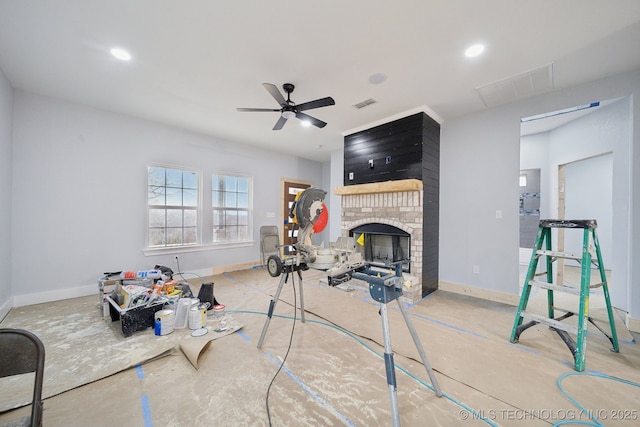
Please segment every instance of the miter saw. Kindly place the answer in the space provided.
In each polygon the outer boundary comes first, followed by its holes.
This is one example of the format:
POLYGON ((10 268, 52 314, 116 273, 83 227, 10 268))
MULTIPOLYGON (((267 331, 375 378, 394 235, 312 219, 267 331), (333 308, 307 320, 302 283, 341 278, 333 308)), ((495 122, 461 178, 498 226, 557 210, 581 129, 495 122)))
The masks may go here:
POLYGON ((270 275, 276 277, 284 273, 271 301, 264 326, 256 347, 261 348, 282 289, 290 274, 295 291, 293 271, 298 275, 300 314, 301 321, 305 322, 302 271, 311 268, 327 272, 329 284, 333 286, 354 278, 368 282, 372 299, 380 303, 380 312, 384 344, 385 369, 391 404, 391 410, 394 427, 400 427, 400 419, 396 388, 395 366, 391 344, 387 308, 389 302, 396 301, 414 342, 426 371, 432 383, 435 394, 439 397, 443 396, 411 319, 399 299, 402 294, 403 281, 402 262, 394 263, 395 272, 384 273, 372 269, 362 261, 362 255, 356 248, 356 243, 353 237, 339 238, 337 242, 327 249, 312 244, 313 233, 323 231, 328 221, 328 212, 324 203, 325 191, 315 188, 308 188, 297 195, 289 213, 293 223, 299 226, 298 241, 294 246, 296 254, 282 259, 276 255, 269 256, 267 263, 267 268, 270 275))
POLYGON ((324 248, 324 244, 317 246, 313 245, 312 234, 322 232, 328 223, 328 211, 324 201, 326 191, 311 187, 298 193, 289 211, 291 222, 299 227, 297 242, 293 246, 296 254, 282 259, 277 255, 271 255, 267 261, 267 271, 273 277, 277 277, 285 270, 305 270, 309 268, 327 271, 329 284, 333 286, 351 279, 351 272, 365 266, 363 262, 361 253, 357 251, 355 240, 351 238, 338 238, 337 242, 329 248, 324 248))

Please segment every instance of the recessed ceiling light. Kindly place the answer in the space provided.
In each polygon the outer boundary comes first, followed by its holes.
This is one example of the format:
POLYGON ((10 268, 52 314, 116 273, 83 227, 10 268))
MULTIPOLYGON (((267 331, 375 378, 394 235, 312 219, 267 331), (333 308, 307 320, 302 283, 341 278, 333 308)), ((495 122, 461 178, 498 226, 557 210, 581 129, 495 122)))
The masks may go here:
POLYGON ((311 125, 310 121, 304 120, 302 121, 301 122, 301 126, 306 127, 312 126, 311 125))
POLYGON ((131 58, 131 54, 127 51, 123 49, 119 48, 112 48, 110 52, 114 57, 122 61, 129 61, 131 58))
POLYGON ((387 80, 387 75, 383 73, 376 73, 371 75, 370 75, 368 81, 372 84, 380 84, 387 80))
POLYGON ((470 57, 476 57, 480 55, 484 52, 485 48, 486 47, 482 44, 476 44, 469 47, 465 50, 465 56, 470 57))

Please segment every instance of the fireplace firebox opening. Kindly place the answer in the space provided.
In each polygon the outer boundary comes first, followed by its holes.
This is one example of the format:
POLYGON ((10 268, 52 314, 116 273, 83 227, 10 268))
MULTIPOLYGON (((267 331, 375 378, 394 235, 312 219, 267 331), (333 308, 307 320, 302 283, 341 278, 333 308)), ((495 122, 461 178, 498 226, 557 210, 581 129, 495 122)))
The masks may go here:
POLYGON ((370 223, 356 227, 349 232, 349 236, 354 237, 362 246, 364 261, 373 266, 382 267, 388 266, 392 263, 404 261, 403 268, 403 272, 411 273, 410 258, 411 238, 410 234, 396 227, 390 225, 378 223, 370 223))

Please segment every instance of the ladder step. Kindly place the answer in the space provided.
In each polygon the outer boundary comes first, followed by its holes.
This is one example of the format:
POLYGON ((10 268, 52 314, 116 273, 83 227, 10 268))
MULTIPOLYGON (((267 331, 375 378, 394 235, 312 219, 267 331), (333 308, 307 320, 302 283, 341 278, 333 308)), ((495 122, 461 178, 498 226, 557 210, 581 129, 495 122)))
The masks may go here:
POLYGON ((561 330, 575 334, 577 334, 578 330, 577 326, 569 325, 553 319, 548 318, 543 316, 522 311, 521 313, 521 317, 529 319, 535 321, 539 323, 545 324, 556 329, 561 330))
POLYGON ((582 255, 571 253, 567 253, 558 251, 544 250, 537 250, 536 253, 538 255, 544 255, 551 256, 557 258, 569 259, 578 260, 578 261, 582 260, 582 255))
POLYGON ((572 287, 568 286, 556 285, 551 283, 535 280, 530 280, 528 283, 529 285, 534 286, 541 288, 553 290, 576 295, 580 295, 580 288, 572 287))

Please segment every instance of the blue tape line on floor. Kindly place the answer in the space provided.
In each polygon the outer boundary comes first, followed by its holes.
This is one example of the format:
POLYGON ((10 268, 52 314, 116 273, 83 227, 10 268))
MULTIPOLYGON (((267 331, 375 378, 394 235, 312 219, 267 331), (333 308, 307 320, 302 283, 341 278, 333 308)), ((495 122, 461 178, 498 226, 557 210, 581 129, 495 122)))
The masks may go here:
MULTIPOLYGON (((356 427, 357 426, 354 422, 344 415, 340 413, 337 409, 332 406, 323 398, 317 393, 312 390, 299 378, 288 369, 284 366, 282 366, 282 371, 285 373, 309 395, 320 405, 330 411, 334 415, 340 419, 345 425, 350 426, 356 427)), ((280 366, 281 362, 273 356, 267 352, 263 352, 276 366, 280 366)))
POLYGON ((153 427, 153 423, 152 421, 148 395, 144 394, 141 398, 142 411, 143 415, 144 427, 153 427))
POLYGON ((137 378, 141 380, 144 379, 144 373, 141 365, 139 365, 135 367, 136 371, 137 378))
POLYGON ((251 342, 251 339, 245 334, 241 331, 239 329, 236 333, 244 339, 245 341, 250 342, 251 342))

